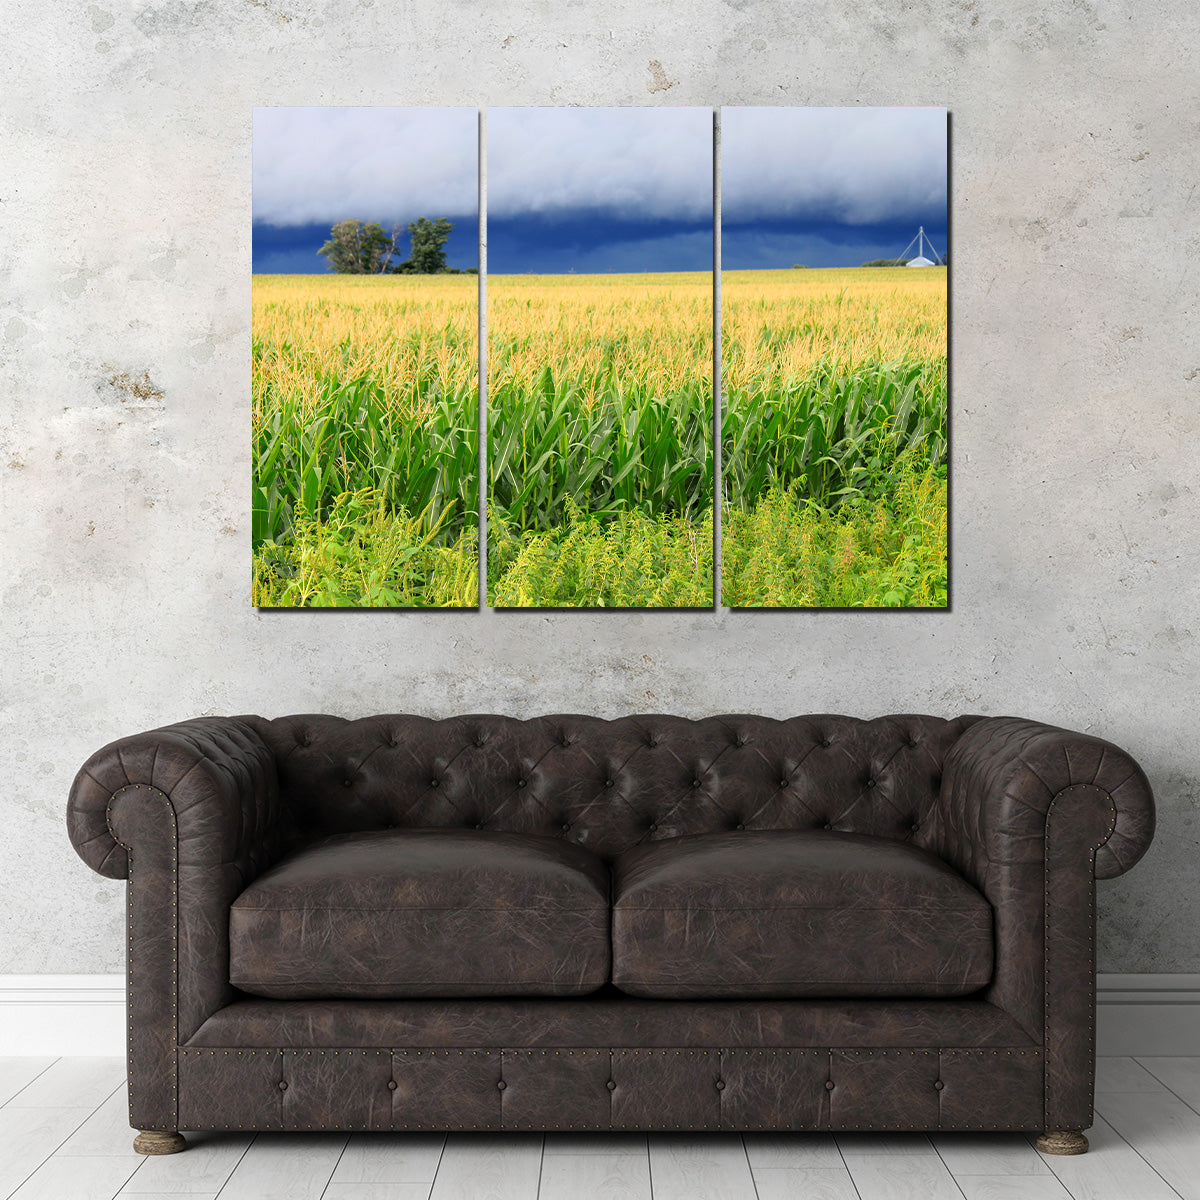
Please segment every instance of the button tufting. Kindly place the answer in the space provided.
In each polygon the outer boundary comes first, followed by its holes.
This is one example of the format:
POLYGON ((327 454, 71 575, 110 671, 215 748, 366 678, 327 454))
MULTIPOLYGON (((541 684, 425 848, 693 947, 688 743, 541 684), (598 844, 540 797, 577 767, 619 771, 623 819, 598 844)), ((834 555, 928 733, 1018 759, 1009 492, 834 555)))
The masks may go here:
POLYGON ((605 781, 604 786, 607 788, 612 788, 614 785, 614 780, 610 778, 605 781))
POLYGON ((910 736, 907 743, 910 748, 915 748, 918 744, 918 740, 915 736, 910 736))
POLYGON ((283 1091, 288 1089, 288 1085, 287 1081, 281 1080, 278 1085, 279 1090, 283 1091))
POLYGON ((782 788, 785 788, 789 786, 790 780, 786 777, 781 778, 779 786, 782 788))
POLYGON ((569 822, 564 822, 561 826, 561 831, 566 832, 570 830, 571 826, 569 822))
POLYGON ((832 1091, 835 1085, 832 1080, 828 1080, 825 1084, 825 1089, 828 1091, 832 1091))
POLYGON ((475 740, 474 743, 477 748, 480 748, 484 746, 486 742, 486 738, 482 735, 478 735, 475 740))
POLYGON ((715 1083, 715 1087, 719 1090, 723 1090, 726 1086, 724 1080, 717 1080, 715 1083))
POLYGON ((527 781, 525 778, 521 778, 516 781, 516 786, 519 788, 523 788, 527 785, 527 781))
POLYGON ((646 745, 650 748, 656 748, 659 743, 658 739, 652 736, 647 739, 646 745))
POLYGON ((692 789, 699 789, 702 785, 702 781, 698 778, 692 780, 692 789))
POLYGON ((389 1091, 395 1091, 398 1086, 397 1082, 394 1080, 389 1080, 387 1086, 389 1091))
POLYGON ((560 744, 563 748, 570 746, 571 742, 571 738, 564 734, 560 739, 560 744))
POLYGON ((943 1090, 944 1086, 944 1082, 939 1079, 933 1085, 936 1090, 943 1090))
POLYGON ((832 739, 828 737, 821 738, 820 744, 824 747, 828 747, 832 745, 832 739))
POLYGON ((479 830, 483 829, 483 823, 477 823, 474 825, 474 829, 479 830))
POLYGON ((506 1083, 504 1080, 500 1080, 497 1084, 497 1088, 502 1091, 506 1089, 506 1083))
POLYGON ((656 823, 651 823, 648 827, 648 832, 653 833, 658 832, 658 827, 656 823))
POLYGON ((429 787, 434 788, 438 788, 440 785, 440 779, 435 778, 430 781, 429 787))
POLYGON ((920 827, 919 823, 914 821, 911 826, 911 832, 915 832, 919 831, 920 827))
POLYGON ((832 824, 827 822, 823 825, 823 829, 829 831, 827 830, 832 830, 833 827, 832 824))
POLYGON ((735 827, 736 830, 741 831, 745 829, 744 823, 737 823, 735 827))
POLYGON ((348 788, 353 786, 353 782, 350 778, 343 779, 343 786, 348 788))
POLYGON ((867 778, 865 785, 868 788, 874 788, 876 785, 876 780, 873 778, 867 778))
POLYGON ((606 1084, 607 1089, 611 1091, 615 1090, 616 1086, 615 1081, 609 1079, 606 1084))

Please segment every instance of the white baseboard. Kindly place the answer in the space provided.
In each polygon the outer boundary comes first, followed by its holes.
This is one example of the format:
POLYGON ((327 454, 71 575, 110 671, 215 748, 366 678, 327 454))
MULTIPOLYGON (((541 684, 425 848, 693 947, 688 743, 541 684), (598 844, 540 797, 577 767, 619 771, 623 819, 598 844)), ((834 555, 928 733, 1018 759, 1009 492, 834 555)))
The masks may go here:
MULTIPOLYGON (((0 1055, 122 1055, 125 1051, 124 977, 120 975, 18 976, 0 976, 0 1055)), ((1099 1055, 1200 1055, 1200 974, 1101 974, 1097 982, 1097 1046, 1099 1055)))
POLYGON ((1100 1055, 1127 1056, 1200 1055, 1200 974, 1100 974, 1097 981, 1097 1048, 1100 1055))
POLYGON ((0 975, 0 1056, 119 1055, 125 1054, 125 977, 121 975, 0 975))

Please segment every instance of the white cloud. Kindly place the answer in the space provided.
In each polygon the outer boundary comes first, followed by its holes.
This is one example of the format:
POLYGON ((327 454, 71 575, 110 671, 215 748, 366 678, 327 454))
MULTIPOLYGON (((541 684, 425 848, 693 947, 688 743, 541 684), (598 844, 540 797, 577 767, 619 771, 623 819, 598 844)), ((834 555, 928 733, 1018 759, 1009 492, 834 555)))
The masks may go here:
POLYGON ((253 218, 277 225, 295 225, 348 219, 377 220, 389 224, 422 216, 467 215, 477 212, 477 110, 473 108, 392 108, 283 107, 254 109, 253 180, 253 218))
POLYGON ((947 200, 947 110, 940 108, 794 108, 728 107, 722 109, 722 213, 730 223, 770 218, 806 217, 850 224, 872 224, 922 212, 945 211, 947 200))
POLYGON ((702 219, 712 213, 712 110, 707 108, 489 108, 487 112, 487 190, 489 215, 500 217, 558 213, 584 208, 627 219, 702 219))

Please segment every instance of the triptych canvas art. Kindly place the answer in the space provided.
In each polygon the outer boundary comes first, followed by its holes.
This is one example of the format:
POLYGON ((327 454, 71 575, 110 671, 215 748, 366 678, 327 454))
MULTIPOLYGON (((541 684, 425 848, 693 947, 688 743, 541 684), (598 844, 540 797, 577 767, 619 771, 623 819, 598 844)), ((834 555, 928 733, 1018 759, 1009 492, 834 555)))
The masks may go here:
POLYGON ((662 108, 276 108, 255 110, 253 268, 253 602, 260 607, 577 608, 937 608, 947 606, 947 111, 929 108, 662 108))

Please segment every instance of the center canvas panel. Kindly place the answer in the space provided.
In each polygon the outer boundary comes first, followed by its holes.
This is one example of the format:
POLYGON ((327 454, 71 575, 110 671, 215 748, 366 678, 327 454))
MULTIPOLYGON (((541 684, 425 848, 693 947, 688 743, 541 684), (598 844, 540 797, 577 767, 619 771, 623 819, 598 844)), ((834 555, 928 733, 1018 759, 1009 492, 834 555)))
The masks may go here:
POLYGON ((713 604, 712 447, 713 303, 713 112, 698 108, 491 108, 487 112, 486 149, 487 239, 488 601, 500 608, 707 608, 713 604))

